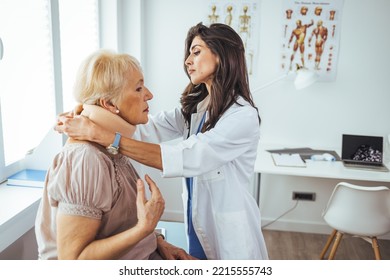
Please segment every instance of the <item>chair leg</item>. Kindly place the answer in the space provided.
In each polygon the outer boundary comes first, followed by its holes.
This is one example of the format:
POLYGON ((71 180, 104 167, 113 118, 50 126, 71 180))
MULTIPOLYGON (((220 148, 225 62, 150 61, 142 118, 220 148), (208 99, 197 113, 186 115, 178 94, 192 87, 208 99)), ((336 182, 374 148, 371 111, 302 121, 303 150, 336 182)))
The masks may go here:
POLYGON ((327 251, 329 248, 334 239, 337 232, 337 230, 333 230, 331 234, 328 238, 327 242, 322 251, 320 256, 320 260, 324 259, 325 256, 327 251))
POLYGON ((336 236, 335 241, 332 247, 328 260, 333 260, 336 253, 338 247, 340 243, 343 236, 343 233, 337 231, 337 232, 336 236))
POLYGON ((381 260, 381 258, 378 242, 376 237, 372 237, 372 247, 374 251, 376 261, 377 260, 381 260))

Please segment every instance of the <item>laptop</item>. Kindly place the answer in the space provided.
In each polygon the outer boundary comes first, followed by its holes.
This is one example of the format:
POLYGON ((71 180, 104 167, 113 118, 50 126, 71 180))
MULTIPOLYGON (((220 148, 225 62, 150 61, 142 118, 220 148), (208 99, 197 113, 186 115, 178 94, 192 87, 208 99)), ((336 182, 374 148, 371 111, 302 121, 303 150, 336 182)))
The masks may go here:
POLYGON ((345 167, 376 171, 388 172, 389 170, 383 163, 383 137, 377 136, 354 135, 346 134, 342 134, 342 161, 345 167))

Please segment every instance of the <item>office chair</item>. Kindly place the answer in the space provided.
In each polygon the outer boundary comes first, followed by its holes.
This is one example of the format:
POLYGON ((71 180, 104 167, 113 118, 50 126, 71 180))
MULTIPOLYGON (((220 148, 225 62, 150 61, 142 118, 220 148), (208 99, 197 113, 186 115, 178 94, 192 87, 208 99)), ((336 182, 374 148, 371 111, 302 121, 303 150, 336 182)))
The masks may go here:
POLYGON ((381 257, 377 237, 390 232, 390 189, 384 186, 368 187, 355 185, 348 183, 342 182, 336 185, 325 209, 323 213, 324 220, 334 229, 328 239, 326 244, 321 253, 320 259, 324 259, 324 257, 333 241, 334 242, 328 258, 329 260, 334 259, 337 249, 344 234, 346 234, 362 238, 371 243, 375 256, 378 261, 381 257))

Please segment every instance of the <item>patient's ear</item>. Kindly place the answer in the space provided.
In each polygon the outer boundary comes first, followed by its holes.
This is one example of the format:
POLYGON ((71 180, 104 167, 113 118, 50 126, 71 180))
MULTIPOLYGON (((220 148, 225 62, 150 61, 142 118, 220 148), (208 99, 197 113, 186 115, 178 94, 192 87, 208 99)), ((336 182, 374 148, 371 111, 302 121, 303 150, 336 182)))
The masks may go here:
POLYGON ((101 99, 100 98, 99 103, 101 107, 106 109, 113 113, 116 113, 117 109, 117 108, 111 101, 103 99, 101 99))
POLYGON ((96 105, 91 105, 83 104, 83 110, 81 114, 87 117, 92 120, 96 124, 105 128, 113 132, 119 132, 123 136, 130 138, 132 137, 136 129, 135 125, 132 125, 111 111, 110 112, 108 108, 104 108, 96 105))

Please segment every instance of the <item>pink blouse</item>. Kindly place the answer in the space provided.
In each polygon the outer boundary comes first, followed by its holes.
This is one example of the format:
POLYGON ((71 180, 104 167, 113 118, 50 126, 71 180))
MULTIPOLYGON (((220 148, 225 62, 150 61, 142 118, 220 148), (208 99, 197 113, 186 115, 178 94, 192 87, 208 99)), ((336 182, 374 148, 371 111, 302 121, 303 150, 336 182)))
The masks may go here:
MULTIPOLYGON (((63 149, 54 159, 52 165, 48 171, 43 195, 36 219, 35 229, 40 259, 57 259, 56 234, 56 213, 81 216, 101 220, 101 225, 95 239, 102 239, 124 231, 136 225, 137 221, 136 196, 136 181, 139 177, 129 158, 120 154, 114 156, 110 154, 102 147, 96 144, 84 142, 85 143, 67 143, 63 149)), ((142 240, 121 259, 147 259, 157 248, 155 235, 151 234, 142 240)))

